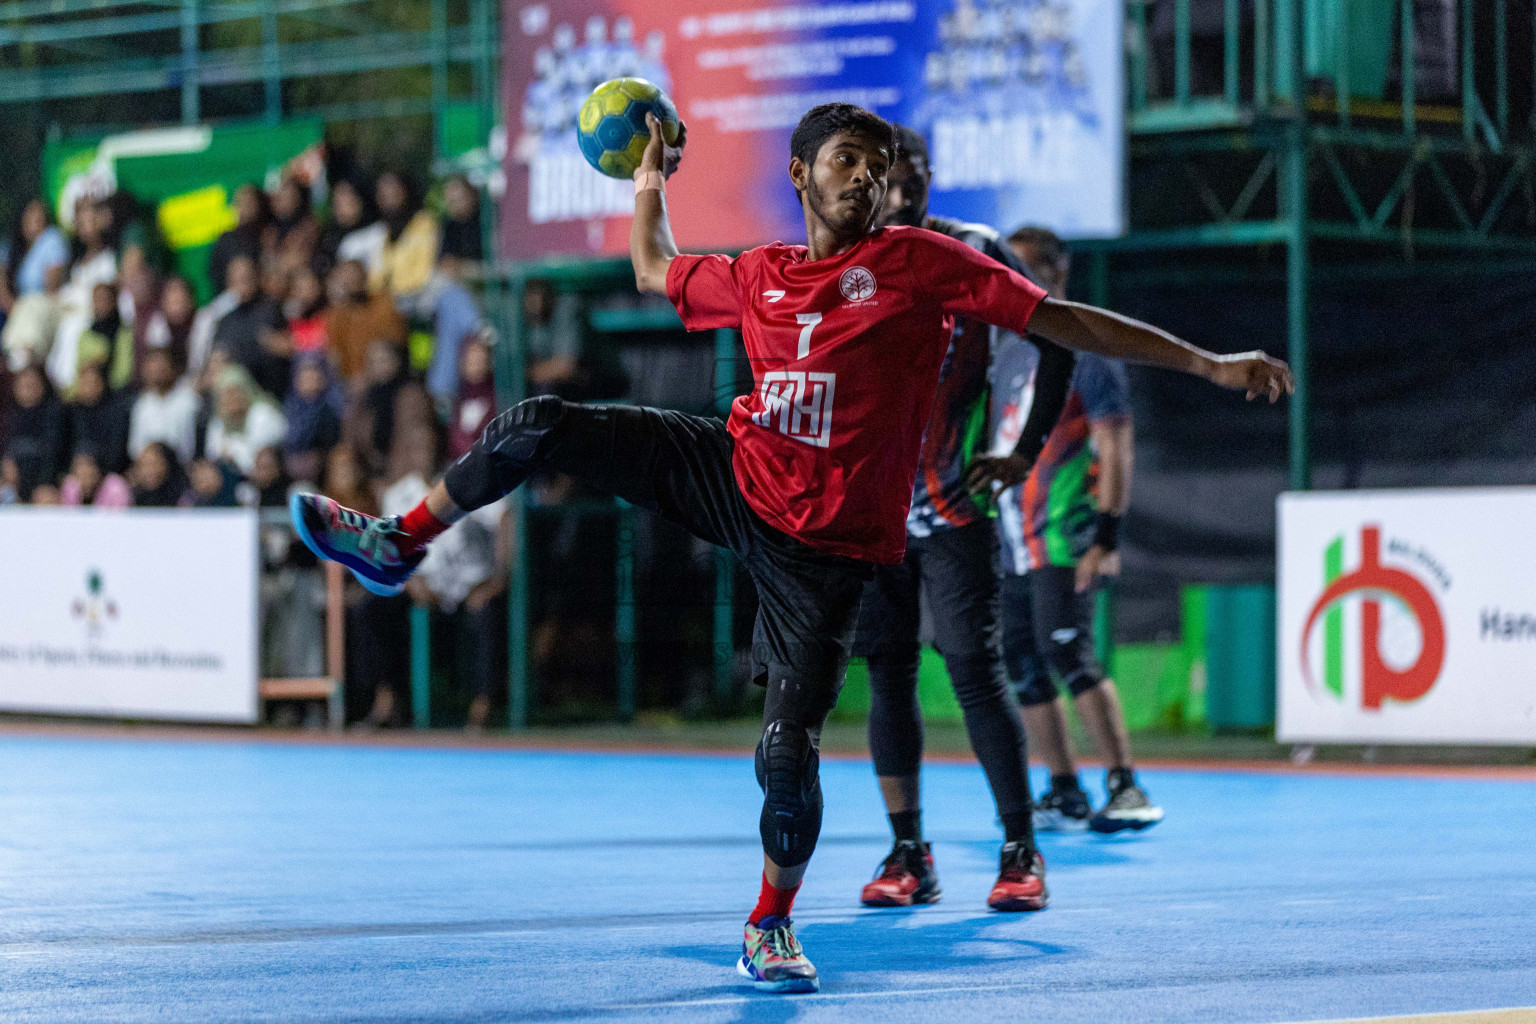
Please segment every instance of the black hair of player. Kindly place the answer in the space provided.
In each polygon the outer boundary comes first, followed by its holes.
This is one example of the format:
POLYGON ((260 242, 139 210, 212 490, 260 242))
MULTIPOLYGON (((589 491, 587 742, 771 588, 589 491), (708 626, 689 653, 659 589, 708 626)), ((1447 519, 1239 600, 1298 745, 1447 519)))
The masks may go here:
POLYGON ((1027 225, 1017 228, 1008 238, 1009 242, 1016 245, 1027 245, 1036 248, 1051 264, 1059 264, 1068 257, 1068 251, 1064 242, 1050 229, 1037 226, 1027 225))
POLYGON ((790 145, 791 156, 799 159, 809 167, 813 164, 823 145, 834 136, 841 132, 865 137, 884 147, 892 162, 900 158, 896 132, 891 124, 877 115, 861 107, 847 103, 828 103, 811 108, 800 120, 791 136, 790 145))

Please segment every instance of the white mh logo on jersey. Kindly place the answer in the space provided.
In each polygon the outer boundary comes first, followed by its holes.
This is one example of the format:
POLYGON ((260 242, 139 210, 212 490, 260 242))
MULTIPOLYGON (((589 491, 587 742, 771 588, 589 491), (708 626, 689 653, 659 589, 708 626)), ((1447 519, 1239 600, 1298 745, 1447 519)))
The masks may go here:
POLYGON ((764 374, 759 387, 759 395, 763 408, 751 417, 755 424, 773 429, 791 438, 816 447, 829 448, 835 384, 835 373, 792 371, 772 371, 764 374))
POLYGON ((857 302, 867 300, 875 294, 877 285, 874 275, 867 269, 861 266, 853 266, 844 271, 839 280, 839 287, 842 294, 848 301, 857 302))

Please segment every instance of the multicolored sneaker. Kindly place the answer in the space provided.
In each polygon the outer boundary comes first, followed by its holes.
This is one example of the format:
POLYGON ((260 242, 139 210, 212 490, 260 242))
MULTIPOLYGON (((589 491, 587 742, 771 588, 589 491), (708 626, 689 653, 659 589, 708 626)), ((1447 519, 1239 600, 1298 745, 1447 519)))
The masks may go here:
POLYGON ((1005 912, 1036 911, 1044 909, 1050 900, 1045 881, 1045 863, 1039 851, 1017 840, 1003 844, 1000 857, 1000 874, 988 898, 988 904, 992 909, 1005 912))
POLYGON ((1109 798, 1103 808, 1089 820, 1088 827, 1096 833, 1110 834, 1125 830, 1144 830, 1161 821, 1164 815, 1163 810, 1152 803, 1146 793, 1135 783, 1134 778, 1116 778, 1112 773, 1109 789, 1109 798))
POLYGON ((862 888, 861 899, 863 905, 871 907, 899 907, 933 903, 941 898, 941 890, 929 844, 921 841, 899 840, 882 863, 876 877, 862 888))
POLYGON ((330 499, 315 494, 294 494, 290 500, 290 516, 298 536, 316 556, 337 562, 350 569, 364 588, 380 596, 395 596, 403 591, 405 581, 426 556, 424 551, 407 558, 401 558, 397 544, 406 535, 400 530, 398 517, 376 518, 344 507, 330 499))
POLYGON ((1056 832, 1078 832, 1086 829, 1092 812, 1087 795, 1081 788, 1059 788, 1054 785, 1036 801, 1033 819, 1035 831, 1056 832))
POLYGON ((793 931, 793 923, 788 917, 766 916, 756 926, 750 922, 745 925, 743 953, 737 965, 738 973, 752 981, 758 991, 784 993, 816 992, 819 988, 819 981, 815 967, 805 955, 793 931))

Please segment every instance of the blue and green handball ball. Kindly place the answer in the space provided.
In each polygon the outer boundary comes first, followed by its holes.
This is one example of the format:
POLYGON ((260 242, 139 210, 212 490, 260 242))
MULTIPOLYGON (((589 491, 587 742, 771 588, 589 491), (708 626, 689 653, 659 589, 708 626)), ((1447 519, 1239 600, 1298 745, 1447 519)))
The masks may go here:
POLYGON ((583 103, 578 118, 578 140, 583 156, 596 169, 607 176, 620 179, 630 179, 639 166, 650 136, 644 115, 651 112, 661 121, 663 138, 668 145, 676 145, 680 123, 675 105, 656 85, 642 78, 627 77, 609 80, 599 85, 583 103))

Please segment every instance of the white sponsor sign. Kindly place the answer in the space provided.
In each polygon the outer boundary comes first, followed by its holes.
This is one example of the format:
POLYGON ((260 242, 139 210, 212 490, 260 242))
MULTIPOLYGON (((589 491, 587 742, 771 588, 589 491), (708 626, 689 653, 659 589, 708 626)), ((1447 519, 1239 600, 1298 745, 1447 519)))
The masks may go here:
POLYGON ((1279 499, 1278 737, 1283 741, 1536 744, 1536 544, 1529 539, 1527 525, 1536 520, 1536 487, 1287 494, 1279 499))
POLYGON ((257 519, 252 511, 121 511, 17 508, 0 511, 0 710, 254 723, 257 716, 257 519))

